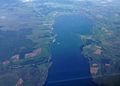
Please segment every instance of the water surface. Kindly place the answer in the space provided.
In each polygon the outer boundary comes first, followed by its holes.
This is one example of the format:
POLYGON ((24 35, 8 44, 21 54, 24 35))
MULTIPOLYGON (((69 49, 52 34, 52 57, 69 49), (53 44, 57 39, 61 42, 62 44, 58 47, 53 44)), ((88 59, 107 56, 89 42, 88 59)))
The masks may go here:
POLYGON ((82 48, 83 44, 78 35, 79 34, 84 35, 88 35, 92 33, 92 28, 93 24, 91 20, 84 15, 82 14, 78 14, 80 15, 73 15, 65 16, 61 16, 57 18, 55 23, 54 26, 54 33, 57 34, 56 41, 52 46, 52 56, 53 64, 51 68, 50 69, 47 82, 47 86, 81 86, 94 86, 94 84, 92 81, 89 69, 90 68, 89 65, 88 59, 85 58, 83 54, 82 56, 82 48))

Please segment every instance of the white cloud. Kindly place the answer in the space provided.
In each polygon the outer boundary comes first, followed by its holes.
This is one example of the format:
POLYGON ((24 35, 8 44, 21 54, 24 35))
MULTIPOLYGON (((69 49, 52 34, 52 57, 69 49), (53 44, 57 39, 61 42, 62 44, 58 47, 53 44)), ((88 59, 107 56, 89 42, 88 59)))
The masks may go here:
POLYGON ((25 3, 32 2, 34 1, 32 0, 20 0, 25 3))
POLYGON ((0 16, 0 19, 6 19, 6 16, 0 16))

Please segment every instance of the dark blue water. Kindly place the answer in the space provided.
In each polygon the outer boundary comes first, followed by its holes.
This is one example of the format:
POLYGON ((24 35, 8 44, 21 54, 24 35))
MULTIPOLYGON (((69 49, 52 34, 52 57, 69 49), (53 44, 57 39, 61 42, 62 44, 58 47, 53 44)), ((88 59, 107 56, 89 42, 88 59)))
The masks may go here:
POLYGON ((89 69, 90 68, 89 65, 88 59, 87 59, 83 56, 81 52, 82 52, 82 48, 83 44, 81 40, 80 41, 80 36, 77 34, 88 35, 92 33, 92 28, 93 24, 91 20, 86 17, 85 15, 81 14, 82 15, 77 15, 61 16, 58 18, 56 20, 54 27, 54 33, 58 35, 56 38, 56 42, 52 45, 52 58, 53 64, 51 68, 50 69, 47 82, 46 81, 47 86, 95 86, 95 85, 92 81, 92 80, 89 69))

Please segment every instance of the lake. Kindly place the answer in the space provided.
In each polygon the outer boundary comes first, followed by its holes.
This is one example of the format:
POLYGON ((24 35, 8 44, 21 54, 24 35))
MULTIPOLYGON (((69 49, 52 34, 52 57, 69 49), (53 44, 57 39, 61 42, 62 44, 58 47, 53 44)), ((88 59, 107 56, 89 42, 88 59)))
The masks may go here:
POLYGON ((92 21, 83 14, 77 14, 73 15, 69 15, 61 16, 57 18, 55 23, 53 27, 54 27, 54 33, 57 34, 56 39, 56 40, 53 44, 51 49, 53 65, 51 67, 49 71, 48 78, 46 84, 46 86, 96 86, 92 81, 91 75, 89 69, 90 67, 88 59, 84 57, 85 56, 81 53, 82 51, 83 44, 81 40, 79 35, 88 35, 92 34, 92 29, 93 25, 92 21))

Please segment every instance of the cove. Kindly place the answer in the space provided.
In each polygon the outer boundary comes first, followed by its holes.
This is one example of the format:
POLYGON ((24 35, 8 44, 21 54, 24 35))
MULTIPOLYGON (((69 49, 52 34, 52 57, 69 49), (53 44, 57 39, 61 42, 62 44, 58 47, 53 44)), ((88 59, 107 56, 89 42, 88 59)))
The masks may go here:
POLYGON ((53 27, 54 27, 54 33, 57 34, 55 43, 53 43, 51 51, 52 55, 52 59, 53 63, 49 71, 48 78, 46 84, 46 86, 95 86, 95 85, 92 81, 92 80, 89 69, 90 67, 87 57, 86 59, 82 53, 81 54, 82 50, 82 46, 84 46, 80 38, 77 34, 85 35, 89 35, 92 34, 92 29, 93 25, 92 21, 83 14, 71 14, 73 15, 69 15, 61 16, 57 18, 53 27))

